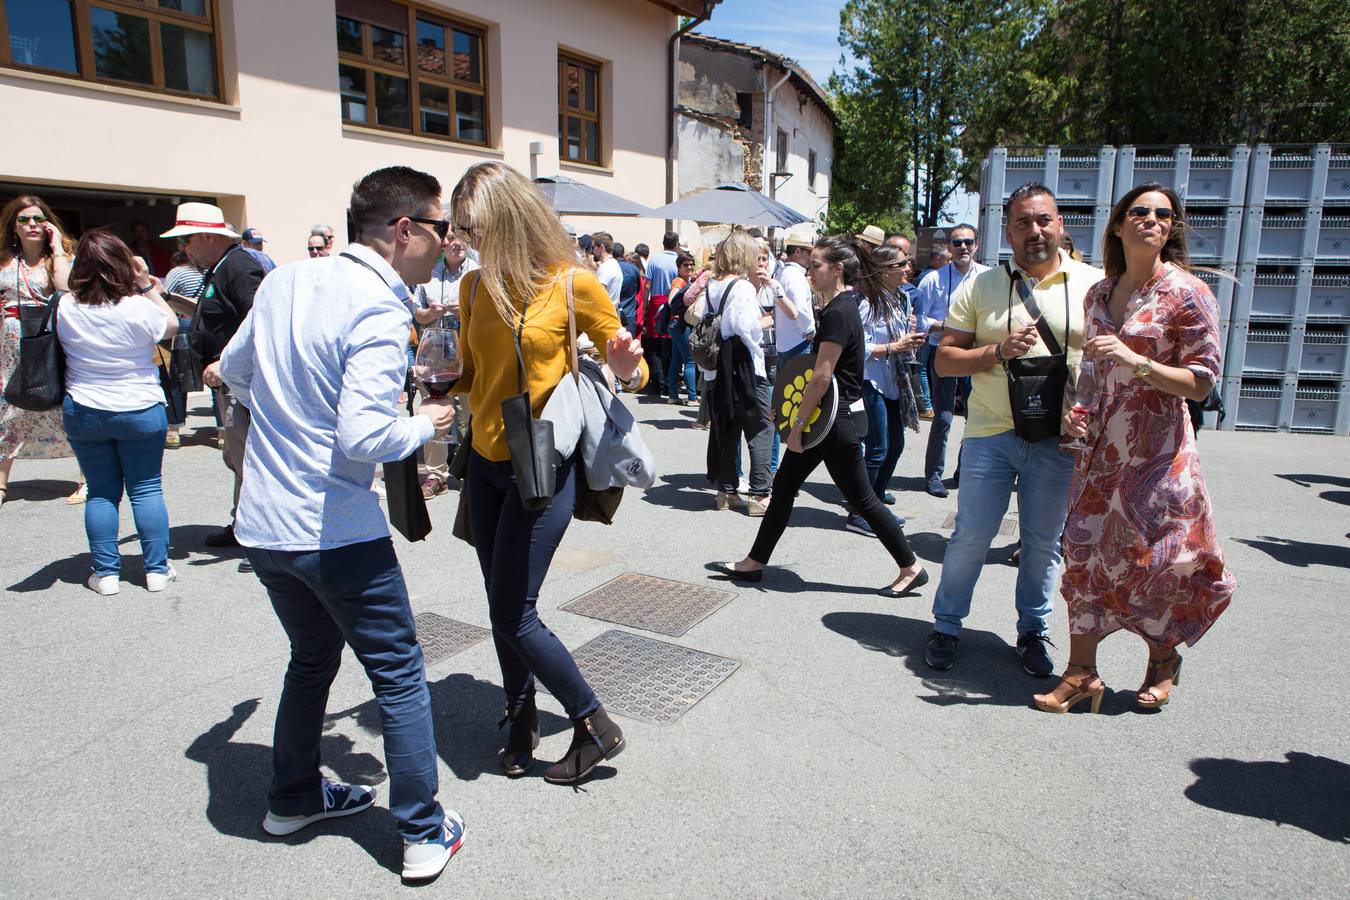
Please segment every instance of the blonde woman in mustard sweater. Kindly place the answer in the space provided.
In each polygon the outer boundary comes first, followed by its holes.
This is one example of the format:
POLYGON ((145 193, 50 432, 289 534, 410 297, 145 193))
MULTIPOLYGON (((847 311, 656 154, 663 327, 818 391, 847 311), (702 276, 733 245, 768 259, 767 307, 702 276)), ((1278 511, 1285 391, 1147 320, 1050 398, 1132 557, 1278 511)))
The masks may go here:
POLYGON ((461 284, 461 340, 464 368, 455 391, 468 394, 474 415, 466 486, 469 520, 487 590, 494 640, 502 672, 509 735, 499 760, 508 777, 527 774, 539 739, 535 694, 537 678, 563 706, 574 727, 573 741, 563 758, 550 766, 543 777, 550 782, 568 784, 582 780, 599 762, 623 750, 622 730, 609 718, 564 645, 539 619, 536 602, 553 556, 572 518, 579 474, 573 458, 559 466, 553 503, 542 511, 526 511, 518 493, 501 413, 501 401, 519 393, 515 333, 519 327, 526 385, 536 418, 569 367, 566 279, 572 276, 577 329, 593 341, 627 391, 641 390, 648 374, 640 343, 622 327, 612 301, 593 273, 578 268, 572 241, 533 183, 505 164, 490 162, 471 166, 452 193, 451 213, 454 232, 478 251, 483 268, 461 284))

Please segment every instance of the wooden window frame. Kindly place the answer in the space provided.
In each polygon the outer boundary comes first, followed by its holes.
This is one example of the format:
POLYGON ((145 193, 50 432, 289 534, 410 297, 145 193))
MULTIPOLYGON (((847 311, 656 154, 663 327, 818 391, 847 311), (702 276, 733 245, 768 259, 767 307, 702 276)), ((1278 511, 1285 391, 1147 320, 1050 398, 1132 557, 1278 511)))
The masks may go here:
POLYGON ((70 0, 75 41, 76 73, 17 63, 13 61, 7 15, 4 3, 0 1, 0 67, 96 84, 104 84, 171 96, 223 102, 225 90, 220 28, 220 0, 206 0, 208 13, 205 17, 185 12, 160 8, 158 0, 70 0), (106 77, 98 75, 93 40, 91 6, 144 18, 149 23, 150 57, 153 83, 149 84, 106 77), (160 24, 169 24, 211 35, 214 58, 216 94, 208 94, 175 89, 166 86, 160 24))
MULTIPOLYGON (((560 51, 558 58, 558 106, 560 121, 558 144, 560 163, 598 168, 605 168, 605 152, 603 86, 604 64, 597 60, 588 59, 573 53, 560 51), (584 72, 588 70, 595 72, 596 93, 594 114, 583 109, 575 109, 567 105, 565 68, 570 65, 575 66, 582 70, 584 91, 584 72), (572 159, 567 152, 567 140, 566 121, 569 116, 577 118, 584 124, 580 130, 582 158, 572 159), (597 145, 594 162, 585 158, 588 145, 584 123, 592 120, 596 127, 597 145)), ((580 102, 584 108, 584 98, 580 102)))
POLYGON ((813 148, 808 149, 807 172, 808 190, 813 193, 816 193, 816 182, 818 171, 818 162, 817 151, 813 148))
MULTIPOLYGON (((390 4, 407 9, 407 21, 404 32, 405 61, 402 67, 376 60, 373 55, 372 28, 390 29, 385 24, 356 19, 362 26, 362 53, 358 55, 338 50, 338 64, 362 69, 366 74, 366 122, 358 122, 342 116, 343 125, 374 129, 397 135, 412 135, 420 138, 483 147, 491 147, 487 32, 484 27, 450 16, 443 10, 392 0, 390 4), (453 35, 447 43, 445 76, 422 74, 416 65, 417 24, 419 19, 443 27, 448 33, 457 30, 471 35, 478 40, 479 84, 453 78, 453 35), (408 128, 378 124, 375 100, 374 77, 377 72, 407 80, 410 123, 408 128), (421 87, 423 83, 447 89, 449 93, 448 115, 451 134, 445 135, 422 130, 420 111, 421 87), (458 93, 474 94, 481 97, 483 113, 482 126, 483 138, 480 142, 459 137, 456 116, 458 93)), ((353 18, 334 12, 334 29, 338 18, 353 18)))

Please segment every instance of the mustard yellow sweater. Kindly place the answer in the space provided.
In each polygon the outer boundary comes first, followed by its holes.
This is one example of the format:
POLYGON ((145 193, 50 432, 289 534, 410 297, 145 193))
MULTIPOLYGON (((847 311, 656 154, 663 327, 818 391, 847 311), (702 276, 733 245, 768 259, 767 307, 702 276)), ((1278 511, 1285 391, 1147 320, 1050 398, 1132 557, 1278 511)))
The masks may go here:
MULTIPOLYGON (((510 457, 501 414, 501 401, 519 393, 517 358, 513 338, 521 304, 515 303, 516 316, 510 324, 503 321, 477 271, 466 275, 461 283, 461 351, 464 370, 453 392, 468 395, 473 416, 472 448, 489 461, 507 461, 510 457)), ((525 381, 534 414, 537 418, 569 366, 566 275, 529 301, 521 340, 525 369, 525 381)), ((573 277, 574 309, 578 334, 586 333, 604 358, 608 342, 622 326, 606 290, 591 273, 578 268, 573 277)), ((644 386, 649 372, 645 359, 640 364, 644 386)))

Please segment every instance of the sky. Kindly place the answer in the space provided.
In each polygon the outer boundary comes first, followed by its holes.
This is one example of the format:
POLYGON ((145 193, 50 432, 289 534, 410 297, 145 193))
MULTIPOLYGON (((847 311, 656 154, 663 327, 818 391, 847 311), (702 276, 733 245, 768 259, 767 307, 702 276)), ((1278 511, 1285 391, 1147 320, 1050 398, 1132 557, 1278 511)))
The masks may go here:
MULTIPOLYGON (((854 61, 838 43, 839 14, 845 0, 780 0, 776 3, 766 3, 762 0, 724 0, 715 8, 709 21, 694 29, 699 32, 734 41, 753 45, 795 59, 824 89, 831 73, 841 67, 840 56, 845 56, 844 66, 851 67, 854 61)), ((945 224, 975 220, 978 210, 978 196, 960 192, 949 204, 944 217, 945 224)))

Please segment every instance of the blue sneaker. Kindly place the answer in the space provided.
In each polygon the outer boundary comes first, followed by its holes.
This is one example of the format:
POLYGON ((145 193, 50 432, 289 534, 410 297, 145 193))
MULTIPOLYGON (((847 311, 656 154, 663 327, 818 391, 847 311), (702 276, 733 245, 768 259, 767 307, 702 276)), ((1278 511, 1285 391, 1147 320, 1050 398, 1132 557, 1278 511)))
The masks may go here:
POLYGON ((321 782, 323 805, 322 811, 307 815, 281 816, 269 810, 263 822, 263 830, 274 836, 283 836, 295 833, 311 824, 326 819, 353 815, 364 811, 373 804, 376 794, 373 788, 331 781, 325 778, 321 782))
POLYGON ((437 877, 462 846, 464 840, 465 826, 463 819, 455 811, 447 810, 439 835, 416 843, 405 843, 403 861, 402 878, 411 881, 426 880, 437 877))
POLYGON ((876 537, 875 533, 863 516, 855 514, 851 514, 847 518, 845 527, 848 531, 870 537, 876 537))

